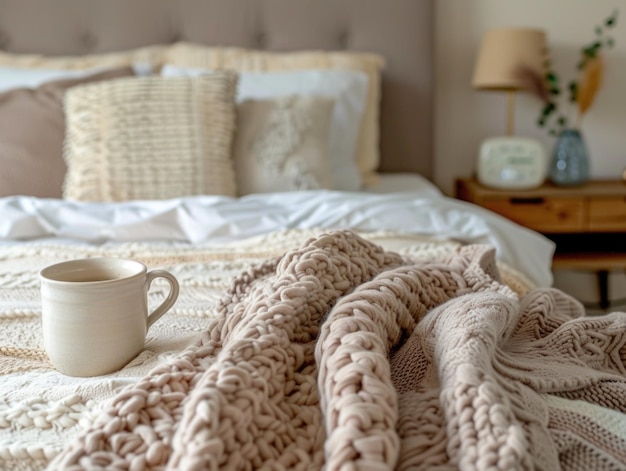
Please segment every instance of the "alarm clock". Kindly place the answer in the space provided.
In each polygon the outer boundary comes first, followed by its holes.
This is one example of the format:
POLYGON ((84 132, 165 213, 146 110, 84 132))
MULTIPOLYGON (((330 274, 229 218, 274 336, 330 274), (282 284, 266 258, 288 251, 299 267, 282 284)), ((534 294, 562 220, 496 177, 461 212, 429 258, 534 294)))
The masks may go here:
POLYGON ((501 189, 530 189, 540 186, 547 177, 547 158, 543 145, 538 141, 530 138, 506 136, 486 139, 482 144, 479 151, 477 175, 478 181, 485 186, 501 189))

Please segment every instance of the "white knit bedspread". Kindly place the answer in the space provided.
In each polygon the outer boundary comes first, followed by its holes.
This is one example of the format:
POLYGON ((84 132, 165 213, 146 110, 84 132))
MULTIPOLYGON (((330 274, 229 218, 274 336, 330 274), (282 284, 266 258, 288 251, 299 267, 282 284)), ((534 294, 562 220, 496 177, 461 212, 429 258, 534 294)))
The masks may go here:
MULTIPOLYGON (((144 243, 109 244, 101 246, 43 242, 0 247, 0 427, 0 469, 43 469, 69 439, 90 425, 114 395, 195 342, 213 315, 213 308, 233 277, 254 264, 282 254, 321 232, 312 230, 290 230, 216 247, 191 247, 187 245, 144 243), (173 309, 152 326, 148 334, 145 350, 118 373, 94 378, 72 378, 56 372, 49 362, 42 346, 38 271, 43 267, 63 260, 96 256, 112 256, 133 258, 143 262, 150 268, 163 268, 172 272, 179 280, 181 287, 180 296, 173 309)), ((369 233, 367 238, 389 250, 393 250, 419 260, 427 260, 460 245, 456 242, 431 240, 423 237, 383 233, 369 233)), ((520 292, 527 291, 533 284, 522 275, 501 263, 500 269, 510 285, 520 292)), ((156 280, 149 296, 150 305, 156 305, 167 291, 167 285, 156 280)))

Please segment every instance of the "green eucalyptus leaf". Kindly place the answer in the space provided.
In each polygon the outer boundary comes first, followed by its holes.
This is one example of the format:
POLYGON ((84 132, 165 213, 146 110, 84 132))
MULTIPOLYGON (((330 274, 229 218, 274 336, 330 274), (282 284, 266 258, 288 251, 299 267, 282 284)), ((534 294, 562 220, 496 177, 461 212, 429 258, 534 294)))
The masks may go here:
POLYGON ((569 101, 574 104, 577 100, 578 90, 578 83, 574 81, 572 81, 569 86, 570 92, 570 97, 569 101))
POLYGON ((619 11, 617 9, 613 11, 613 12, 610 16, 610 17, 606 19, 605 24, 608 27, 614 27, 617 22, 619 11))
POLYGON ((544 116, 548 116, 551 114, 556 111, 556 105, 554 102, 550 102, 546 104, 543 110, 544 116))
POLYGON ((586 59, 595 57, 596 51, 596 50, 592 45, 582 49, 582 54, 584 57, 583 62, 586 59))
MULTIPOLYGON (((602 23, 594 27, 595 38, 580 49, 580 56, 579 60, 576 64, 576 69, 581 71, 588 65, 588 61, 597 57, 600 52, 605 48, 611 48, 615 46, 615 39, 609 35, 609 29, 614 27, 617 23, 619 10, 615 9, 602 23)), ((568 125, 568 118, 561 113, 557 113, 558 107, 558 101, 550 101, 544 105, 536 122, 539 127, 549 127, 548 133, 552 136, 557 136, 559 132, 568 125), (547 126, 549 122, 553 125, 547 126)), ((559 79, 558 75, 552 68, 552 63, 549 57, 545 57, 543 62, 546 72, 544 76, 546 89, 549 95, 556 97, 560 95, 562 90, 559 84, 559 79)), ((576 103, 578 96, 578 92, 579 86, 577 80, 572 80, 566 85, 569 92, 568 100, 572 103, 576 103)), ((547 54, 550 50, 547 46, 541 50, 547 54)))

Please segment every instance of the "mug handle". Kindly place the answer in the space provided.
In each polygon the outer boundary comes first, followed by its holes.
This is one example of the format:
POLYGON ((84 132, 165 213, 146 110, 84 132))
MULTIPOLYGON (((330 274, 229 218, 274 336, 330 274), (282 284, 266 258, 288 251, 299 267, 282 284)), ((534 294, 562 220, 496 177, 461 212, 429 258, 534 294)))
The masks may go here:
POLYGON ((178 297, 179 293, 179 285, 177 279, 167 271, 158 269, 147 272, 146 276, 146 292, 150 289, 150 285, 155 279, 160 277, 165 279, 168 283, 170 287, 169 293, 164 301, 151 313, 147 316, 147 331, 150 327, 150 326, 166 313, 174 304, 178 297))

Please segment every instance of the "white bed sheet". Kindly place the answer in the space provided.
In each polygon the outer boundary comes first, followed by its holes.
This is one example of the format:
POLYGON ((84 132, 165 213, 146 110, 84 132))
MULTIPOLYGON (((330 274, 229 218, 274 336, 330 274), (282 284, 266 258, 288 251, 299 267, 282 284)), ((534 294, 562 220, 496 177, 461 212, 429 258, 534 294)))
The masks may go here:
POLYGON ((0 244, 13 244, 50 239, 69 243, 98 244, 139 241, 157 241, 206 245, 222 244, 285 229, 350 229, 361 232, 403 232, 445 239, 449 238, 466 243, 485 243, 494 246, 500 259, 523 273, 538 286, 552 285, 551 260, 555 245, 543 236, 482 208, 443 196, 432 184, 421 182, 421 188, 390 193, 315 191, 248 195, 240 198, 204 196, 157 201, 137 201, 105 204, 69 202, 62 200, 21 197, 0 198, 0 244))

